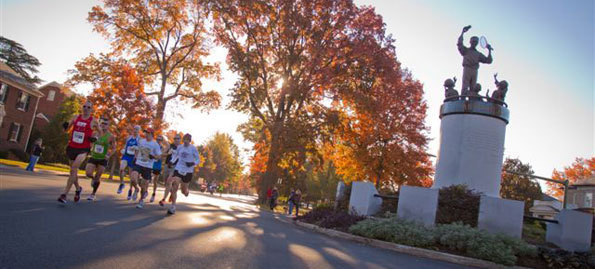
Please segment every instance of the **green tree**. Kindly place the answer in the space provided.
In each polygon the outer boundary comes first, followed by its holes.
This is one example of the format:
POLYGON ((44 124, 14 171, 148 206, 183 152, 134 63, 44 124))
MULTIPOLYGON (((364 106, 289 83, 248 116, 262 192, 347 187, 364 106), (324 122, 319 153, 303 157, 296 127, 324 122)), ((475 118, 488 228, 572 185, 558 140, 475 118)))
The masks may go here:
POLYGON ((301 189, 305 202, 314 202, 320 200, 334 201, 338 182, 342 181, 341 176, 337 174, 333 161, 327 161, 320 167, 312 165, 307 165, 307 175, 305 181, 306 189, 301 189))
POLYGON ((68 159, 65 154, 65 149, 68 142, 68 134, 64 132, 62 125, 65 122, 69 120, 80 111, 81 97, 77 95, 73 95, 66 98, 61 105, 59 110, 55 117, 52 118, 49 123, 42 132, 41 136, 43 140, 43 144, 45 148, 43 155, 44 162, 62 163, 66 164, 68 163, 68 159))
POLYGON ((509 199, 523 201, 525 202, 525 213, 529 212, 529 208, 533 206, 533 200, 542 200, 542 193, 540 185, 533 179, 528 176, 525 176, 509 173, 507 171, 525 175, 533 175, 534 173, 530 164, 524 163, 520 160, 516 158, 515 159, 507 158, 503 164, 502 179, 501 183, 500 196, 505 199, 509 199))
POLYGON ((242 168, 239 153, 239 148, 234 143, 230 135, 218 132, 204 145, 198 147, 200 154, 205 157, 204 165, 199 170, 198 175, 203 178, 208 182, 222 183, 233 189, 237 188, 241 176, 242 168))
POLYGON ((35 57, 27 53, 24 47, 19 43, 1 36, 0 37, 0 57, 7 65, 24 78, 29 82, 35 84, 40 83, 42 80, 35 74, 38 73, 37 67, 41 65, 40 61, 35 57))

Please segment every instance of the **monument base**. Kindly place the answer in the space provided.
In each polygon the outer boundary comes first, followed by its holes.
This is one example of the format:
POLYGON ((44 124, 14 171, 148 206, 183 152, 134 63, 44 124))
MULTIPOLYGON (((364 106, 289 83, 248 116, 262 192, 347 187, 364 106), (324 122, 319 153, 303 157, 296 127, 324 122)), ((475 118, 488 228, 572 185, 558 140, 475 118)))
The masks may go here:
POLYGON ((398 203, 397 216, 399 218, 422 223, 427 226, 433 226, 435 223, 436 214, 438 203, 438 197, 439 191, 436 189, 432 189, 420 187, 402 186, 400 190, 398 203))
POLYGON ((564 209, 555 217, 558 223, 547 223, 546 237, 546 241, 554 244, 568 251, 586 252, 590 250, 593 222, 593 216, 589 214, 574 210, 564 209))
POLYGON ((373 183, 367 182, 353 182, 352 187, 351 194, 349 202, 349 209, 350 213, 359 215, 366 216, 372 215, 376 213, 381 210, 382 198, 373 196, 378 193, 373 183))
POLYGON ((478 228, 494 234, 504 234, 512 237, 521 238, 523 224, 524 202, 520 201, 503 199, 484 195, 482 195, 480 201, 480 206, 478 220, 478 228))

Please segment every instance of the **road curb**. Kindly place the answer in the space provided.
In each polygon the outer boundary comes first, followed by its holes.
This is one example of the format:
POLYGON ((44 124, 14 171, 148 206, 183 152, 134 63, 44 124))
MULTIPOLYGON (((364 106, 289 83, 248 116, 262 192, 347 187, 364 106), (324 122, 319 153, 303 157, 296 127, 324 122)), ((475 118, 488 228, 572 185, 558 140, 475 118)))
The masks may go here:
POLYGON ((490 269, 503 268, 528 269, 528 268, 519 266, 509 267, 491 262, 473 258, 446 253, 425 249, 402 245, 374 239, 367 238, 331 229, 324 228, 311 224, 298 221, 293 221, 294 224, 300 227, 314 231, 328 236, 352 241, 363 244, 396 252, 429 259, 438 260, 460 265, 467 266, 490 269))

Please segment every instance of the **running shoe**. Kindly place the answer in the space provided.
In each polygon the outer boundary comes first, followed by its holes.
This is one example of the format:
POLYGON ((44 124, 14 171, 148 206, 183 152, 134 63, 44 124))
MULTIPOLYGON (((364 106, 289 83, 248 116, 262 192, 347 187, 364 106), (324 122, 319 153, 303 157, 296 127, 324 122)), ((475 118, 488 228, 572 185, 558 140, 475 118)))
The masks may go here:
POLYGON ((80 196, 83 189, 82 187, 79 187, 79 189, 75 191, 74 202, 78 202, 80 200, 80 196))
POLYGON ((138 190, 134 189, 136 190, 133 192, 132 199, 133 201, 137 201, 136 200, 138 196, 138 190))
POLYGON ((155 198, 155 193, 153 193, 150 199, 150 203, 154 202, 155 198))
POLYGON ((175 214, 175 207, 172 206, 172 207, 167 210, 167 214, 171 215, 175 214))
POLYGON ((144 202, 143 200, 140 200, 136 207, 136 208, 141 209, 143 208, 144 202))
POLYGON ((132 189, 133 188, 129 189, 128 193, 127 200, 131 200, 132 190, 132 189))
POLYGON ((65 204, 67 203, 66 195, 65 194, 61 194, 57 200, 57 201, 62 203, 65 204))
POLYGON ((93 194, 89 195, 90 196, 86 199, 89 201, 94 201, 95 200, 95 196, 96 195, 93 194))
POLYGON ((163 207, 165 203, 165 201, 164 200, 160 200, 159 203, 160 206, 163 207))
POLYGON ((117 194, 121 194, 124 188, 125 188, 125 184, 123 183, 122 182, 119 186, 117 193, 117 194))

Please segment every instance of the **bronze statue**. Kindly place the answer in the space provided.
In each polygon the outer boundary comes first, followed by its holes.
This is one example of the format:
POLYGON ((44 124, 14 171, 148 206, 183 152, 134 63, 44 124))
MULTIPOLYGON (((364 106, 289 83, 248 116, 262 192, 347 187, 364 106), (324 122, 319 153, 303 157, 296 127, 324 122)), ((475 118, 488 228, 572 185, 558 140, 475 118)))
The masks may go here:
POLYGON ((463 79, 462 84, 461 95, 468 95, 470 90, 473 90, 477 82, 478 71, 479 67, 479 63, 491 64, 493 60, 491 53, 493 49, 488 43, 486 47, 488 50, 488 57, 476 50, 479 40, 480 39, 476 36, 471 37, 470 42, 470 47, 465 47, 463 44, 463 34, 468 31, 472 27, 469 25, 464 27, 461 34, 458 39, 457 46, 460 53, 463 57, 463 62, 462 64, 464 68, 463 73, 463 79))
POLYGON ((505 97, 508 90, 508 82, 504 80, 500 81, 498 81, 497 77, 498 73, 494 74, 494 79, 497 90, 494 91, 491 98, 494 99, 504 102, 505 97))
POLYGON ((453 79, 449 79, 451 78, 445 80, 443 85, 445 89, 445 96, 446 100, 452 101, 453 100, 457 100, 459 95, 459 94, 454 88, 457 80, 456 77, 453 77, 453 79))

